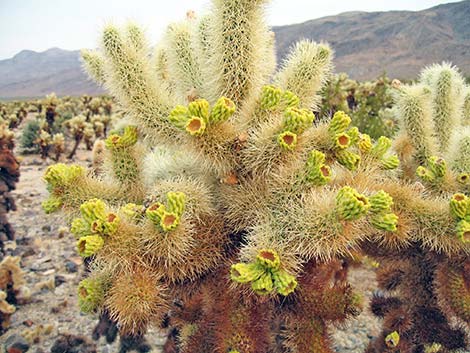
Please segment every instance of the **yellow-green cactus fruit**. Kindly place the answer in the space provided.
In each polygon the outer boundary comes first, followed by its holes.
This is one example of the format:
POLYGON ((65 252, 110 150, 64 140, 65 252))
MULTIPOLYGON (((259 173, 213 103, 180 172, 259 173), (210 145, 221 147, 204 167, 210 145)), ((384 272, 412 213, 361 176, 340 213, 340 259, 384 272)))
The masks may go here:
POLYGON ((72 234, 76 236, 77 239, 81 238, 80 237, 89 235, 92 233, 90 224, 84 219, 82 218, 76 218, 72 221, 71 225, 71 229, 70 230, 72 234))
POLYGON ((188 111, 190 116, 194 116, 202 118, 203 120, 207 122, 209 118, 209 116, 210 106, 208 101, 204 99, 197 99, 188 104, 188 111))
POLYGON ((257 261, 265 267, 268 268, 272 270, 276 270, 279 268, 280 264, 280 258, 278 254, 275 250, 269 249, 263 249, 258 252, 257 257, 257 261))
POLYGON ((106 215, 106 219, 105 220, 102 224, 103 224, 103 229, 102 233, 106 235, 110 235, 114 234, 117 230, 120 223, 120 219, 118 215, 115 213, 111 212, 106 215))
POLYGON ((171 212, 167 212, 165 211, 162 216, 160 222, 160 227, 165 231, 171 231, 175 229, 176 229, 180 222, 180 217, 178 214, 171 212))
POLYGON ((392 348, 397 347, 399 343, 400 339, 400 336, 398 332, 397 331, 393 331, 385 337, 385 343, 387 347, 392 348))
POLYGON ((97 219, 105 221, 106 217, 106 207, 105 203, 101 200, 97 199, 92 199, 83 203, 80 207, 80 211, 84 219, 90 224, 97 219))
POLYGON ((278 136, 278 142, 282 149, 287 150, 294 150, 297 144, 297 134, 294 133, 289 131, 281 132, 278 136))
POLYGON ((111 135, 105 140, 105 144, 107 148, 112 150, 117 149, 129 147, 133 145, 137 142, 138 135, 137 132, 137 128, 133 126, 127 126, 122 136, 116 135, 117 134, 111 135))
POLYGON ((167 194, 168 206, 168 211, 176 214, 180 216, 183 214, 185 206, 186 196, 184 193, 180 192, 170 192, 167 194))
POLYGON ((314 150, 311 151, 307 160, 306 167, 306 181, 315 185, 319 186, 327 184, 331 179, 331 170, 329 166, 325 165, 325 155, 319 151, 314 150))
POLYGON ((398 167, 400 163, 399 159, 397 155, 394 155, 384 158, 381 159, 381 165, 383 169, 388 170, 392 170, 398 168, 398 167))
POLYGON ((370 208, 370 203, 367 197, 359 193, 354 189, 348 186, 341 188, 336 197, 336 210, 338 214, 342 219, 350 221, 359 219, 367 213, 370 208))
POLYGON ((283 130, 287 130, 299 134, 303 133, 305 130, 311 126, 315 118, 313 113, 305 109, 301 109, 293 107, 294 108, 287 108, 284 113, 283 130))
POLYGON ((470 184, 470 174, 468 173, 461 173, 457 176, 457 180, 459 183, 460 184, 464 186, 469 186, 470 184))
POLYGON ((433 173, 429 170, 426 168, 422 166, 419 166, 416 171, 416 175, 423 180, 427 182, 431 182, 435 181, 435 177, 433 173))
POLYGON ((282 106, 287 107, 285 108, 298 107, 300 103, 300 101, 299 97, 292 92, 287 90, 285 91, 284 91, 281 98, 281 102, 282 106))
POLYGON ((281 100, 282 90, 274 86, 270 85, 267 85, 263 87, 261 96, 260 101, 260 105, 262 109, 266 109, 266 110, 275 108, 279 105, 281 100))
POLYGON ((396 214, 392 213, 384 213, 386 214, 382 214, 374 215, 371 219, 371 224, 376 228, 382 230, 391 232, 395 232, 397 229, 398 221, 398 217, 396 214))
POLYGON ((171 123, 177 127, 181 129, 185 129, 189 116, 188 108, 184 106, 180 105, 177 105, 170 113, 169 118, 168 118, 171 123))
POLYGON ((231 279, 239 283, 247 283, 252 282, 260 278, 262 274, 266 272, 264 267, 258 263, 247 263, 249 264, 242 263, 232 264, 230 275, 231 275, 231 279))
POLYGON ((464 243, 469 243, 470 241, 470 222, 464 219, 463 219, 458 222, 457 227, 457 235, 460 240, 464 243))
POLYGON ((96 279, 88 278, 81 281, 78 286, 78 296, 80 309, 82 312, 89 313, 96 311, 102 304, 104 299, 104 294, 103 281, 96 279))
POLYGON ((359 150, 363 153, 370 153, 370 150, 371 152, 373 146, 372 143, 370 136, 367 134, 361 134, 359 138, 358 144, 359 150))
POLYGON ((61 199, 60 199, 56 197, 52 196, 47 199, 48 200, 43 201, 41 205, 46 214, 49 214, 58 210, 62 205, 63 204, 61 199))
POLYGON ((351 144, 351 140, 348 134, 346 133, 338 133, 340 134, 336 134, 334 140, 335 148, 340 149, 344 149, 348 148, 351 144))
POLYGON ((335 154, 336 157, 338 162, 339 163, 348 169, 352 171, 356 170, 358 168, 361 158, 358 154, 357 154, 348 150, 337 150, 335 154))
POLYGON ((378 158, 382 158, 386 152, 391 148, 392 143, 390 139, 384 136, 381 136, 373 147, 370 153, 374 156, 378 158))
POLYGON ((211 124, 215 124, 223 122, 227 120, 235 113, 236 107, 235 103, 231 99, 224 97, 220 97, 214 105, 210 114, 209 120, 211 124))
POLYGON ((450 207, 452 215, 458 219, 462 219, 466 217, 466 216, 470 216, 470 199, 465 195, 461 193, 458 193, 453 195, 451 200, 450 203, 450 207))
POLYGON ((272 276, 273 275, 269 272, 264 272, 260 277, 260 278, 252 282, 252 288, 255 293, 261 295, 266 295, 270 293, 274 290, 274 286, 272 276))
POLYGON ((333 135, 335 136, 336 134, 343 133, 351 123, 351 119, 346 113, 342 111, 337 111, 334 115, 329 125, 329 132, 333 135))
POLYGON ((428 164, 431 171, 437 179, 438 178, 442 178, 445 176, 447 168, 445 160, 443 158, 435 157, 437 156, 433 156, 428 159, 428 164))
POLYGON ((84 175, 85 171, 83 167, 76 165, 70 165, 70 166, 60 163, 48 167, 44 176, 44 180, 45 180, 47 184, 53 187, 67 185, 71 183, 79 177, 84 175))
POLYGON ((79 255, 85 258, 89 257, 95 254, 102 248, 104 244, 104 240, 101 236, 97 235, 87 235, 89 236, 84 236, 79 239, 77 243, 77 248, 79 255))
POLYGON ((272 275, 274 282, 274 286, 279 294, 286 296, 295 291, 296 288, 298 283, 295 277, 289 274, 284 270, 277 270, 279 271, 274 271, 272 275))
POLYGON ((359 140, 360 133, 358 128, 357 127, 353 127, 347 131, 347 133, 350 139, 350 145, 355 145, 359 140))
POLYGON ((191 116, 187 121, 185 126, 185 130, 191 135, 194 136, 200 136, 204 134, 206 127, 206 123, 204 119, 200 117, 196 116, 191 116))

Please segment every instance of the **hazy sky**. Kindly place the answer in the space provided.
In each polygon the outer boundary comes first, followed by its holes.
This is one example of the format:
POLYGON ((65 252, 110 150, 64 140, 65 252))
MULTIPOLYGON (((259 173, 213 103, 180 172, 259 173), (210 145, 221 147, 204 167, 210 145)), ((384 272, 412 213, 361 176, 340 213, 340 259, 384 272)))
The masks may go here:
MULTIPOLYGON (((67 49, 92 48, 96 46, 100 29, 106 22, 123 23, 127 20, 133 20, 144 26, 152 43, 157 41, 167 24, 183 18, 188 10, 203 11, 209 8, 209 0, 48 0, 0 0, 0 59, 9 58, 24 49, 42 51, 52 47, 67 49)), ((295 23, 348 11, 421 10, 438 4, 458 1, 447 0, 443 1, 435 0, 328 0, 324 1, 312 0, 272 0, 267 12, 269 25, 279 25, 295 23)))

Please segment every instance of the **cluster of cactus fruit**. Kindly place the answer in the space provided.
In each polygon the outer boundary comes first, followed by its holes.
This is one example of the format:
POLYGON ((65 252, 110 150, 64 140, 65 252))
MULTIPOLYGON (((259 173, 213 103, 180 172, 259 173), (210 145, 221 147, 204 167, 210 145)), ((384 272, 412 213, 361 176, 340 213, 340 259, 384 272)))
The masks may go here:
POLYGON ((455 69, 447 65, 433 67, 423 74, 423 84, 397 87, 396 98, 402 132, 395 142, 383 136, 375 140, 351 126, 351 118, 340 110, 328 121, 315 118, 320 92, 330 74, 332 55, 330 47, 305 40, 296 44, 275 75, 274 38, 262 18, 267 0, 212 0, 212 12, 198 19, 192 13, 184 22, 171 25, 152 59, 143 32, 133 23, 122 29, 110 25, 104 29, 100 52, 83 52, 84 65, 92 78, 109 89, 134 123, 121 134, 107 136, 101 173, 88 173, 81 166, 60 164, 49 167, 44 177, 51 195, 43 204, 47 212, 62 210, 69 215, 79 254, 86 258, 89 276, 80 283, 78 293, 81 310, 101 314, 95 338, 119 328, 124 353, 129 342, 144 348, 143 337, 151 325, 168 330, 165 353, 206 352, 256 353, 277 352, 333 352, 329 331, 332 326, 359 314, 363 306, 361 295, 354 292, 344 272, 353 250, 362 252, 379 261, 378 282, 384 293, 377 293, 371 304, 374 313, 384 318, 383 334, 369 345, 368 352, 421 352, 431 347, 442 352, 469 346, 465 335, 470 316, 466 302, 470 286, 464 270, 468 268, 468 186, 462 175, 470 171, 468 132, 460 127, 467 120, 462 97, 468 92, 455 69), (416 174, 425 176, 425 184, 416 181, 416 174), (450 148, 451 139, 458 147, 450 148))

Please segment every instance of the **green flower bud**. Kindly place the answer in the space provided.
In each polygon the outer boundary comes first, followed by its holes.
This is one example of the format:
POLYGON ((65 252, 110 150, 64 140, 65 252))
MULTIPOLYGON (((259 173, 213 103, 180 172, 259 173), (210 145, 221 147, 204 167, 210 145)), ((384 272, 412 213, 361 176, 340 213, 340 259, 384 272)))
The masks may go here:
POLYGON ((388 138, 384 136, 381 136, 378 140, 374 147, 372 148, 371 153, 371 154, 379 159, 383 157, 385 153, 389 150, 392 144, 392 141, 388 138))
POLYGON ((392 333, 388 334, 385 338, 385 343, 389 348, 393 348, 398 346, 400 340, 400 336, 397 331, 393 331, 392 333))
POLYGON ((89 257, 95 254, 103 247, 104 243, 104 241, 102 237, 98 235, 90 235, 86 236, 80 237, 77 243, 77 248, 79 255, 85 258, 89 257))
POLYGON ((271 272, 264 272, 260 277, 260 278, 252 282, 252 288, 255 293, 261 295, 266 295, 272 292, 274 288, 271 272))
POLYGON ((258 252, 257 259, 257 261, 261 264, 266 268, 273 269, 275 270, 279 268, 280 264, 280 258, 278 254, 275 250, 269 249, 263 249, 258 252))
POLYGON ((461 242, 466 243, 470 243, 470 221, 468 221, 463 219, 458 222, 456 232, 457 230, 457 235, 461 242))
POLYGON ((293 108, 287 108, 284 113, 283 128, 284 131, 288 130, 297 134, 302 134, 305 130, 311 126, 315 117, 313 113, 307 110, 297 108, 293 108))
POLYGON ((361 152, 367 154, 368 152, 369 154, 372 149, 372 142, 370 136, 366 134, 361 134, 359 139, 358 146, 361 152))
POLYGON ((180 216, 183 214, 185 206, 186 196, 184 193, 180 192, 170 192, 167 194, 168 206, 168 211, 176 214, 180 216))
POLYGON ((359 165, 361 158, 359 155, 348 150, 337 150, 335 153, 338 162, 342 165, 348 169, 352 171, 356 170, 359 165))
POLYGON ((210 121, 209 120, 209 117, 210 105, 208 101, 204 99, 197 99, 188 104, 188 108, 189 116, 195 116, 201 118, 206 122, 210 121))
POLYGON ((257 263, 251 263, 247 264, 243 263, 239 263, 231 266, 231 279, 239 283, 248 283, 257 280, 266 272, 264 267, 257 263))
POLYGON ((78 288, 78 296, 80 309, 82 312, 89 313, 96 311, 102 304, 104 300, 104 294, 103 281, 96 279, 88 278, 80 281, 78 288))
POLYGON ((329 132, 333 135, 339 134, 345 132, 347 128, 351 123, 351 119, 346 113, 342 111, 337 111, 334 115, 329 125, 329 132))
POLYGON ((275 108, 279 105, 281 100, 282 90, 274 86, 270 85, 267 85, 263 87, 261 96, 260 101, 260 105, 262 109, 271 109, 275 108))
POLYGON ((336 210, 339 216, 344 220, 351 221, 356 220, 360 218, 366 214, 370 207, 370 203, 368 199, 364 195, 360 194, 354 189, 346 186, 341 189, 338 193, 336 199, 336 210))
POLYGON ((370 211, 373 213, 382 213, 388 211, 390 211, 392 206, 393 206, 393 199, 389 194, 382 190, 380 190, 375 194, 369 197, 369 201, 371 206, 370 211))
POLYGON ((450 203, 450 207, 452 215, 458 219, 462 219, 469 215, 470 215, 470 199, 465 195, 461 193, 458 193, 453 195, 451 200, 450 203))
POLYGON ((348 134, 344 133, 339 133, 338 135, 337 133, 334 139, 335 148, 340 149, 344 149, 348 148, 351 144, 351 140, 348 134))
POLYGON ((300 99, 295 94, 290 91, 284 91, 283 95, 282 93, 281 102, 282 106, 287 107, 285 108, 298 107, 300 103, 300 99))
POLYGON ((396 214, 392 213, 388 213, 384 214, 380 214, 376 215, 371 218, 371 224, 376 228, 382 230, 391 232, 395 232, 397 229, 398 221, 398 217, 396 214))
POLYGON ((281 147, 282 148, 286 150, 292 150, 296 147, 297 143, 297 135, 294 133, 289 131, 285 131, 278 135, 278 142, 281 147))
POLYGON ((190 135, 195 136, 201 136, 205 131, 206 127, 206 123, 204 119, 196 116, 191 116, 187 121, 185 127, 185 129, 190 135))
POLYGON ((296 288, 298 283, 295 277, 289 274, 285 271, 284 270, 280 270, 278 271, 274 271, 272 275, 274 282, 274 286, 279 294, 286 296, 293 292, 296 288))
POLYGON ((393 155, 385 158, 382 158, 381 163, 382 167, 386 170, 391 170, 395 169, 399 166, 400 162, 398 157, 397 155, 393 155))
POLYGON ((189 113, 187 108, 181 105, 177 105, 170 113, 169 118, 169 120, 172 124, 181 129, 184 129, 189 118, 189 113))
POLYGON ((63 203, 62 204, 62 200, 53 196, 50 196, 47 200, 43 201, 41 205, 46 214, 49 214, 54 212, 60 209, 63 203))
POLYGON ((235 113, 236 107, 234 102, 228 98, 222 97, 221 96, 213 107, 209 119, 210 123, 215 124, 223 122, 227 120, 235 113))
POLYGON ((347 133, 351 141, 350 145, 354 145, 359 141, 359 137, 360 133, 358 128, 357 127, 353 127, 347 131, 347 133))

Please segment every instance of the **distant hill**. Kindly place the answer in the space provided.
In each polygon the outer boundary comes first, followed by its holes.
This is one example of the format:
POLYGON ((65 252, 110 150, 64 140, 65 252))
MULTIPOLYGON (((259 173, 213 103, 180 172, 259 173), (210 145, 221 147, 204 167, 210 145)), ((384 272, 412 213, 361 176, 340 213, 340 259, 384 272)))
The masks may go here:
POLYGON ((276 35, 278 50, 278 59, 284 57, 293 43, 301 38, 306 38, 318 41, 326 41, 334 48, 336 72, 345 72, 355 79, 372 79, 386 71, 389 76, 397 78, 413 78, 423 66, 437 62, 450 61, 459 67, 465 74, 470 75, 470 0, 446 4, 418 12, 402 11, 378 12, 369 13, 363 12, 352 12, 318 19, 299 24, 277 27, 273 29, 276 35))
POLYGON ((17 97, 29 97, 42 96, 54 92, 60 95, 67 95, 96 94, 103 91, 91 82, 81 68, 78 50, 74 51, 69 51, 56 48, 52 48, 40 53, 29 50, 24 50, 14 56, 13 58, 0 61, 0 97, 6 98, 17 97))
MULTIPOLYGON (((450 61, 457 65, 466 75, 470 77, 470 0, 446 4, 418 12, 402 11, 378 12, 350 12, 309 21, 304 23, 285 26, 274 27, 278 50, 278 60, 282 60, 288 52, 293 43, 302 38, 328 42, 334 48, 336 72, 346 72, 353 78, 362 80, 375 78, 386 71, 389 76, 399 78, 414 78, 423 66, 436 62, 450 61)), ((39 53, 28 50, 22 51, 10 59, 0 60, 0 98, 43 96, 53 91, 60 95, 96 94, 103 91, 92 83, 82 71, 78 51, 69 51, 55 48, 39 53)))

